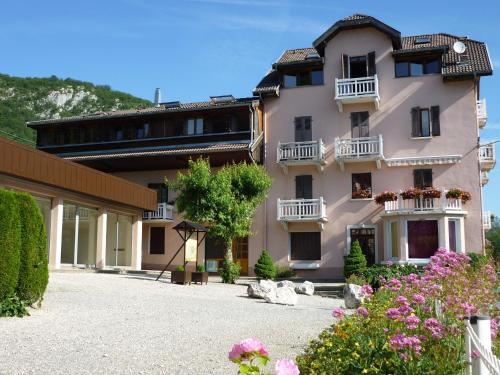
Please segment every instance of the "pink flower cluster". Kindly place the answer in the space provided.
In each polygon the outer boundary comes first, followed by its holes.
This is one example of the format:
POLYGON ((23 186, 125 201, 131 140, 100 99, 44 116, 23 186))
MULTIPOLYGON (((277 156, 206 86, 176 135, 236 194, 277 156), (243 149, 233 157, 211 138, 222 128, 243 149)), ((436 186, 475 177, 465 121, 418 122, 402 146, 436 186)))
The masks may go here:
POLYGON ((298 375, 301 373, 300 372, 297 366, 292 359, 281 359, 276 362, 275 369, 275 375, 298 375))
POLYGON ((369 313, 368 309, 366 307, 362 306, 359 306, 356 311, 358 315, 364 317, 364 318, 368 317, 369 313))
POLYGON ((435 339, 441 339, 443 336, 444 327, 443 326, 436 318, 429 318, 424 321, 424 327, 430 332, 432 337, 435 339))
POLYGON ((343 319, 344 317, 344 312, 342 308, 337 308, 339 307, 332 309, 332 316, 335 318, 339 319, 343 319))
MULTIPOLYGON (((392 350, 408 350, 412 352, 417 356, 421 354, 422 347, 421 345, 422 341, 419 337, 415 335, 409 336, 403 333, 399 333, 389 339, 389 343, 392 350)), ((402 356, 403 360, 407 358, 406 356, 402 356)))
POLYGON ((253 338, 249 338, 241 341, 240 343, 233 345, 232 350, 230 351, 228 356, 231 361, 238 363, 255 355, 258 355, 266 357, 268 356, 267 350, 262 343, 257 339, 253 338))
POLYGON ((373 289, 370 284, 366 284, 362 286, 360 292, 362 297, 366 297, 368 298, 372 296, 373 294, 373 289))

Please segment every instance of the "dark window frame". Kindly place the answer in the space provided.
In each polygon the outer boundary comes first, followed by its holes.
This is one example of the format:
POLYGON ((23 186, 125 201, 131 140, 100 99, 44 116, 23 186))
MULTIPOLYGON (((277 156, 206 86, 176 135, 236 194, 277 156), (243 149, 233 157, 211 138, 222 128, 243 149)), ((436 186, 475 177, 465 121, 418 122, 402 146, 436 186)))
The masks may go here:
POLYGON ((433 170, 430 168, 420 168, 418 169, 414 169, 413 172, 413 180, 414 178, 413 184, 415 188, 425 189, 433 186, 433 170))
POLYGON ((430 138, 441 135, 440 114, 440 106, 432 106, 430 107, 413 107, 411 111, 411 118, 412 124, 411 137, 416 139, 421 138, 425 139, 430 138), (426 134, 424 131, 424 114, 425 112, 428 120, 428 130, 426 134), (417 119, 413 117, 417 115, 417 119))
POLYGON ((290 260, 295 261, 321 261, 321 232, 290 232, 289 241, 289 250, 290 260), (303 244, 308 242, 308 244, 306 245, 303 244), (299 246, 302 244, 304 246, 299 246))
POLYGON ((373 187, 372 176, 371 172, 365 172, 361 173, 351 173, 351 199, 373 199, 373 187), (360 189, 357 189, 356 184, 360 185, 360 189), (367 194, 370 196, 363 196, 367 194), (355 179, 356 176, 359 179, 355 179))
POLYGON ((408 58, 394 59, 394 74, 395 78, 419 77, 425 75, 440 75, 442 66, 442 60, 441 56, 431 55, 433 56, 419 57, 408 58), (411 63, 416 64, 420 64, 422 67, 422 74, 412 74, 411 63), (403 75, 398 75, 398 64, 405 64, 407 74, 403 75), (429 72, 431 64, 435 64, 433 63, 437 63, 437 68, 429 72))
POLYGON ((149 246, 149 254, 154 255, 164 255, 165 253, 165 236, 166 230, 165 232, 165 227, 150 227, 149 246), (160 229, 163 235, 164 236, 159 236, 153 235, 153 232, 159 231, 160 229), (161 238, 160 243, 153 243, 153 238, 157 239, 161 238), (154 249, 151 245, 155 245, 154 249))
POLYGON ((320 86, 324 85, 324 72, 323 67, 319 68, 314 66, 313 68, 309 68, 297 70, 290 71, 282 73, 281 80, 282 87, 287 89, 292 88, 306 87, 315 86, 320 86), (295 85, 290 86, 285 84, 285 76, 295 77, 295 85), (313 72, 321 72, 321 78, 320 82, 314 83, 313 72), (307 83, 302 82, 300 76, 308 74, 307 83))

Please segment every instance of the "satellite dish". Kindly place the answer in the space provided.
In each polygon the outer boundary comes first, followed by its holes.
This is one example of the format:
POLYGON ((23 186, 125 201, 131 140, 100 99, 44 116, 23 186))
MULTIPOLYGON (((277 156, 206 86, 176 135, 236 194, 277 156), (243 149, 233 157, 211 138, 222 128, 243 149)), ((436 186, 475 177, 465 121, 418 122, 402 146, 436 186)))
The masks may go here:
POLYGON ((456 41, 453 45, 453 47, 454 51, 458 54, 463 54, 465 51, 467 47, 466 46, 463 42, 459 41, 456 41))

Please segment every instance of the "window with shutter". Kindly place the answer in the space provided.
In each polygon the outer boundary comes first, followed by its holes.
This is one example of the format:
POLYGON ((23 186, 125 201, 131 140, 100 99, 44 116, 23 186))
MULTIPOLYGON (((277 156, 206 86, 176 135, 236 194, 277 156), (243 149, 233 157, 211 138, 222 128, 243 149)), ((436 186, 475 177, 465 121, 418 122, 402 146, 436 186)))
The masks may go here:
POLYGON ((369 112, 351 112, 351 132, 352 138, 369 137, 369 112))
POLYGON ((165 252, 165 227, 151 227, 150 230, 150 237, 149 250, 150 254, 164 254, 165 252))
POLYGON ((296 176, 296 198, 299 199, 312 199, 312 176, 310 175, 303 175, 301 176, 296 176))
POLYGON ((418 107, 413 107, 411 110, 412 125, 412 129, 411 136, 414 137, 421 137, 421 133, 420 128, 421 130, 420 108, 418 107))
POLYGON ((291 232, 290 235, 290 260, 303 260, 310 261, 321 260, 321 232, 291 232))
POLYGON ((349 78, 349 56, 345 54, 343 54, 342 57, 342 72, 343 78, 349 78))
POLYGON ((440 107, 438 106, 432 106, 431 109, 431 117, 432 135, 435 136, 440 136, 440 107))
POLYGON ((423 189, 428 188, 433 186, 432 175, 432 169, 417 169, 415 170, 414 171, 414 187, 417 188, 423 189))
POLYGON ((374 76, 376 73, 376 67, 375 52, 370 52, 368 55, 368 76, 374 76))
POLYGON ((303 117, 296 117, 294 121, 295 123, 295 141, 298 142, 312 141, 312 127, 311 129, 312 118, 309 116, 305 116, 303 117))

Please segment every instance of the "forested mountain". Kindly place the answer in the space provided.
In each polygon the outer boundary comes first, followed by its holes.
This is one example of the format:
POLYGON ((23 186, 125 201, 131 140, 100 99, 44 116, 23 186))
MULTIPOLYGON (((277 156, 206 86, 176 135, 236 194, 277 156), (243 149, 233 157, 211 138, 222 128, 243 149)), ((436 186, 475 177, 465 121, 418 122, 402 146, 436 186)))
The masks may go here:
POLYGON ((8 137, 24 143, 32 143, 35 138, 34 132, 25 125, 26 121, 42 119, 55 118, 119 109, 139 108, 151 105, 149 101, 121 92, 112 90, 109 86, 95 85, 91 83, 79 81, 70 78, 62 79, 55 76, 48 78, 26 78, 16 77, 0 74, 0 136, 8 137))

